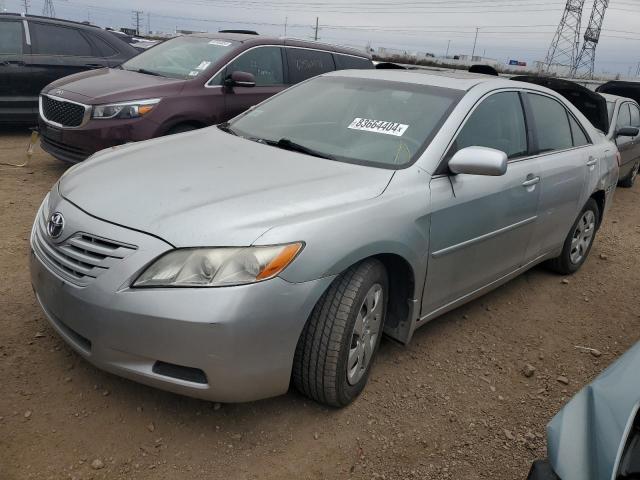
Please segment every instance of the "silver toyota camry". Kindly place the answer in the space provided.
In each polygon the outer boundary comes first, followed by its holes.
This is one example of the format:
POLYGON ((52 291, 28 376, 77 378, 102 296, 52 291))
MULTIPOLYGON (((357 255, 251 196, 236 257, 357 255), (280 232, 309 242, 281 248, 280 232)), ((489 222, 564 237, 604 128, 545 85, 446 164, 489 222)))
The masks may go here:
POLYGON ((97 366, 130 379, 178 393, 223 402, 247 401, 283 394, 292 382, 301 392, 322 403, 344 407, 364 389, 383 332, 401 343, 409 342, 416 328, 544 261, 561 274, 574 273, 585 262, 618 180, 617 149, 565 98, 544 87, 487 76, 371 70, 339 72, 315 78, 286 91, 219 126, 102 151, 66 172, 40 206, 31 236, 31 273, 35 294, 52 326, 78 353, 97 366))

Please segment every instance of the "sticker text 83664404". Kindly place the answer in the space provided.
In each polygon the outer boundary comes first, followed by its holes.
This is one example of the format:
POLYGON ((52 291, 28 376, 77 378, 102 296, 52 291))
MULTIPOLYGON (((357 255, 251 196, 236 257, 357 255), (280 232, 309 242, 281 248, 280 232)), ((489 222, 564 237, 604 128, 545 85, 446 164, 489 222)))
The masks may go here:
POLYGON ((355 118, 348 127, 349 129, 358 130, 391 135, 398 136, 402 136, 409 127, 409 125, 402 124, 395 122, 361 118, 355 118))

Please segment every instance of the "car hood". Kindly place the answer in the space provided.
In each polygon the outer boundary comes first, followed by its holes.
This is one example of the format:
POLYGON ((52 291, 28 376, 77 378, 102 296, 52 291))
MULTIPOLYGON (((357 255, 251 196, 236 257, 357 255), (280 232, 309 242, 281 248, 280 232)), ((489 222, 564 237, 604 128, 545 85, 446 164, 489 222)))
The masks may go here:
POLYGON ((159 97, 178 94, 185 84, 184 80, 174 79, 118 69, 106 68, 82 72, 62 78, 53 82, 46 87, 42 92, 90 104, 100 104, 110 102, 117 102, 159 97))
POLYGON ((553 469, 562 480, 611 480, 626 435, 640 400, 640 384, 637 379, 640 369, 640 341, 606 370, 593 382, 578 393, 552 420, 548 426, 548 455, 553 469))
POLYGON ((250 245, 271 227, 301 215, 348 206, 380 195, 393 177, 393 170, 389 170, 328 160, 276 148, 231 135, 212 127, 205 129, 104 150, 88 160, 70 169, 60 180, 59 191, 62 196, 91 215, 120 225, 153 234, 178 247, 197 246, 235 246, 250 245))

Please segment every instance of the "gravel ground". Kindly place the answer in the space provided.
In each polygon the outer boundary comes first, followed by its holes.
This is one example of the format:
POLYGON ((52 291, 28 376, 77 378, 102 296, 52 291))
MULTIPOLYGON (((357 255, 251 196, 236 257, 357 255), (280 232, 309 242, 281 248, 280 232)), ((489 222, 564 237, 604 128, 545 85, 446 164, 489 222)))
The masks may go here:
MULTIPOLYGON (((174 395, 137 384, 97 370, 72 352, 47 324, 32 295, 27 267, 29 232, 38 204, 66 167, 37 148, 26 168, 0 167, 0 418, 0 479, 18 479, 302 479, 525 479, 532 460, 545 456, 545 425, 567 400, 640 338, 639 297, 636 290, 640 277, 640 184, 631 190, 619 189, 584 269, 567 280, 537 267, 488 295, 435 320, 418 331, 408 348, 384 340, 367 389, 355 403, 342 410, 325 409, 293 391, 282 397, 248 404, 220 405, 174 395), (599 356, 576 346, 598 349, 599 356)), ((0 131, 0 162, 23 161, 29 134, 22 131, 0 131)))

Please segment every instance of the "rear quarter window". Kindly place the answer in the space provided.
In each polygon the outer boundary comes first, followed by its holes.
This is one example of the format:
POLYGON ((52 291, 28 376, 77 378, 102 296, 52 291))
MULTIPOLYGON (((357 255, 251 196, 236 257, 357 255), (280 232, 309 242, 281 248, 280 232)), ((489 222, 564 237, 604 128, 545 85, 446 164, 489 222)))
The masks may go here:
POLYGON ((289 84, 295 84, 321 74, 335 70, 335 66, 333 56, 330 52, 290 47, 285 49, 287 58, 289 78, 289 84))
POLYGON ((372 69, 373 65, 372 61, 366 58, 340 54, 334 54, 334 58, 336 70, 349 69, 372 69))
POLYGON ((90 37, 95 46, 97 50, 97 56, 106 57, 111 57, 117 55, 118 51, 106 41, 98 35, 92 34, 90 37))

